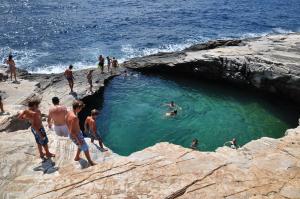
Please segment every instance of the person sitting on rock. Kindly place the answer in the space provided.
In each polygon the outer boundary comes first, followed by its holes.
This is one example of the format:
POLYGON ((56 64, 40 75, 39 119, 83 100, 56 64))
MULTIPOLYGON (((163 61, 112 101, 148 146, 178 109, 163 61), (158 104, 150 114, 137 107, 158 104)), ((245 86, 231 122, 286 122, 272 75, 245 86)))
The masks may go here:
POLYGON ((12 81, 12 76, 14 76, 15 81, 13 82, 17 83, 16 72, 16 65, 13 59, 13 56, 10 54, 9 53, 8 60, 6 60, 6 65, 7 63, 9 67, 10 77, 11 75, 11 79, 12 81))
POLYGON ((192 141, 190 148, 194 150, 196 150, 198 146, 198 139, 194 138, 192 141))
POLYGON ((96 119, 99 114, 99 112, 95 109, 91 111, 91 116, 88 116, 85 121, 85 131, 91 138, 91 142, 94 143, 94 140, 98 140, 99 141, 99 145, 102 150, 106 151, 108 150, 104 148, 103 143, 101 138, 97 132, 96 121, 96 119))
POLYGON ((87 75, 87 79, 90 86, 90 92, 93 93, 92 88, 93 88, 92 81, 92 74, 94 70, 90 70, 87 75))
POLYGON ((64 75, 66 78, 69 84, 69 86, 72 94, 74 91, 73 92, 74 82, 74 78, 72 70, 73 69, 73 65, 70 65, 68 69, 65 70, 64 75))
POLYGON ((164 115, 169 116, 176 116, 178 111, 176 110, 172 110, 174 111, 168 112, 164 115))
POLYGON ((28 120, 31 124, 31 130, 35 138, 36 143, 38 147, 38 149, 40 156, 44 161, 44 159, 45 155, 48 158, 55 157, 55 154, 53 154, 49 152, 48 143, 48 138, 42 123, 41 113, 39 109, 40 100, 36 98, 34 98, 28 101, 28 109, 23 111, 19 114, 18 118, 22 120, 28 120), (45 151, 45 153, 43 153, 43 148, 45 151))
POLYGON ((56 135, 66 137, 68 137, 70 133, 66 124, 66 119, 65 119, 67 112, 68 112, 66 107, 59 104, 59 102, 60 102, 58 97, 53 97, 52 100, 52 102, 54 106, 49 109, 48 118, 47 123, 48 121, 48 127, 51 128, 52 128, 52 123, 54 123, 54 130, 56 134, 56 135))
POLYGON ((230 141, 228 141, 224 143, 224 146, 227 146, 233 149, 236 149, 240 147, 237 145, 237 142, 236 138, 234 138, 230 141))
POLYGON ((236 138, 233 138, 231 142, 230 140, 230 147, 233 149, 237 149, 238 147, 236 138))
POLYGON ((71 139, 74 143, 78 147, 76 155, 74 159, 75 161, 79 161, 80 159, 80 155, 81 151, 83 151, 88 161, 91 166, 95 165, 95 164, 91 159, 89 151, 89 148, 86 142, 80 129, 79 120, 79 119, 77 116, 77 114, 81 111, 84 106, 84 105, 81 101, 75 100, 72 105, 73 109, 73 110, 68 112, 66 116, 66 122, 70 133, 70 137, 71 139))

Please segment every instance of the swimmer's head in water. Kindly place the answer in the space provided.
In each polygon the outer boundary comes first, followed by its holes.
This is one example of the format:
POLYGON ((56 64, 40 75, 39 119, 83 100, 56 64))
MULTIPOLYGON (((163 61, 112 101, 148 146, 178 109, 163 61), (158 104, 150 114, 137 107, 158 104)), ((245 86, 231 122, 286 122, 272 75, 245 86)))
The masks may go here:
POLYGON ((9 54, 8 59, 11 60, 12 60, 13 57, 12 54, 9 54))
POLYGON ((174 114, 178 114, 176 113, 179 111, 175 110, 173 112, 174 114))
POLYGON ((39 98, 32 98, 32 99, 28 101, 28 107, 31 108, 38 108, 39 105, 41 101, 39 98))
POLYGON ((171 106, 174 106, 175 105, 174 101, 171 101, 171 106))
POLYGON ((59 103, 59 98, 58 97, 54 97, 52 98, 52 102, 54 105, 58 105, 59 103))
POLYGON ((194 138, 192 142, 194 144, 198 144, 198 139, 194 138))
POLYGON ((73 69, 73 65, 69 65, 69 68, 70 70, 73 69))

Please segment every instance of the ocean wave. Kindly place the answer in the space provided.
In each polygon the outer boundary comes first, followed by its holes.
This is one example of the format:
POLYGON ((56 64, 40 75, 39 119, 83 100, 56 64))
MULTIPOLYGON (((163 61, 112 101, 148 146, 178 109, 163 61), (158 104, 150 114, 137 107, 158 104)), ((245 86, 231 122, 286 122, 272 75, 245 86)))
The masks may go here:
MULTIPOLYGON (((279 28, 274 28, 267 32, 255 33, 243 33, 234 35, 226 36, 220 34, 215 37, 217 38, 210 38, 198 37, 198 39, 191 39, 181 43, 177 44, 165 44, 160 46, 156 48, 139 48, 134 46, 130 44, 126 44, 122 45, 120 50, 121 52, 119 58, 118 56, 119 63, 123 63, 123 62, 135 57, 139 57, 146 56, 154 54, 161 52, 170 52, 179 51, 198 43, 201 43, 216 39, 235 39, 239 38, 241 39, 258 37, 270 35, 275 34, 282 34, 293 33, 294 31, 278 27, 279 28)), ((35 50, 19 50, 11 49, 8 47, 2 47, 0 50, 0 60, 2 64, 7 57, 9 53, 13 53, 17 66, 18 67, 25 69, 32 73, 61 73, 68 67, 68 63, 61 63, 46 65, 48 64, 40 65, 39 60, 44 60, 42 58, 50 55, 46 52, 39 52, 35 50), (40 67, 35 67, 38 65, 40 67)), ((74 65, 74 69, 77 70, 83 69, 92 68, 97 66, 97 59, 95 62, 88 60, 90 61, 83 61, 72 63, 74 65)), ((89 53, 87 57, 96 56, 97 49, 93 48, 86 48, 81 52, 89 53)), ((299 29, 295 32, 300 32, 300 27, 299 29)), ((46 43, 42 45, 51 45, 46 43)), ((81 55, 84 57, 85 55, 81 55)))

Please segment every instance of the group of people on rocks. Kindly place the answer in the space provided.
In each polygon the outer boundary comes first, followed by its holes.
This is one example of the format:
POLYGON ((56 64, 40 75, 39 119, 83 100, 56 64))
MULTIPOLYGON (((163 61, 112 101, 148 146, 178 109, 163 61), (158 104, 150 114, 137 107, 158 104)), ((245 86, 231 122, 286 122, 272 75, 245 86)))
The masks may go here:
MULTIPOLYGON (((72 93, 74 93, 74 89, 73 91, 74 85, 74 80, 75 80, 72 69, 73 69, 73 65, 69 65, 69 67, 65 70, 64 75, 68 81, 71 92, 72 93)), ((112 73, 110 74, 112 74, 116 72, 118 67, 119 67, 118 61, 114 56, 112 59, 108 56, 106 57, 107 61, 107 71, 112 73)), ((93 81, 92 81, 94 69, 92 69, 88 71, 87 76, 87 81, 89 85, 89 88, 90 92, 93 92, 93 81)), ((104 72, 104 66, 105 60, 103 56, 101 54, 98 59, 99 63, 98 62, 98 66, 100 69, 102 75, 104 72)))
MULTIPOLYGON (((80 119, 78 118, 78 114, 84 106, 83 102, 75 99, 72 105, 72 110, 68 111, 66 107, 60 104, 60 101, 58 97, 53 97, 52 100, 53 106, 49 110, 48 117, 47 121, 49 129, 54 129, 57 136, 69 137, 72 141, 77 147, 77 152, 74 160, 79 162, 80 158, 81 151, 83 151, 90 165, 95 165, 94 161, 92 161, 89 151, 89 147, 85 140, 82 132, 80 128, 80 119)), ((39 106, 41 101, 37 98, 32 98, 28 103, 28 109, 21 112, 18 117, 20 119, 29 121, 31 124, 31 131, 35 138, 40 157, 43 159, 48 158, 55 157, 55 155, 49 151, 48 143, 49 141, 44 127, 42 123, 42 115, 39 106)), ((99 141, 99 145, 103 152, 108 150, 104 148, 101 138, 98 133, 96 123, 96 118, 100 113, 96 110, 91 110, 91 116, 87 117, 84 126, 86 135, 87 134, 91 137, 91 141, 93 144, 95 139, 99 141)))

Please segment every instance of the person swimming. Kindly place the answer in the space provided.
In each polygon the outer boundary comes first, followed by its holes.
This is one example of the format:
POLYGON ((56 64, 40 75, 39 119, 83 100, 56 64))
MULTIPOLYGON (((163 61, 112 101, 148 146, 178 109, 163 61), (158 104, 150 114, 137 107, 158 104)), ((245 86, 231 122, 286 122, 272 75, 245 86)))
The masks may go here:
POLYGON ((198 139, 194 138, 192 141, 190 148, 194 150, 196 150, 198 146, 198 142, 199 144, 198 139))
POLYGON ((176 110, 172 110, 174 111, 168 112, 164 115, 169 116, 176 116, 178 111, 176 110))
POLYGON ((182 108, 176 104, 174 103, 176 102, 172 101, 169 103, 164 104, 165 107, 166 105, 169 109, 174 110, 176 109, 177 111, 177 109, 182 110, 182 108))

